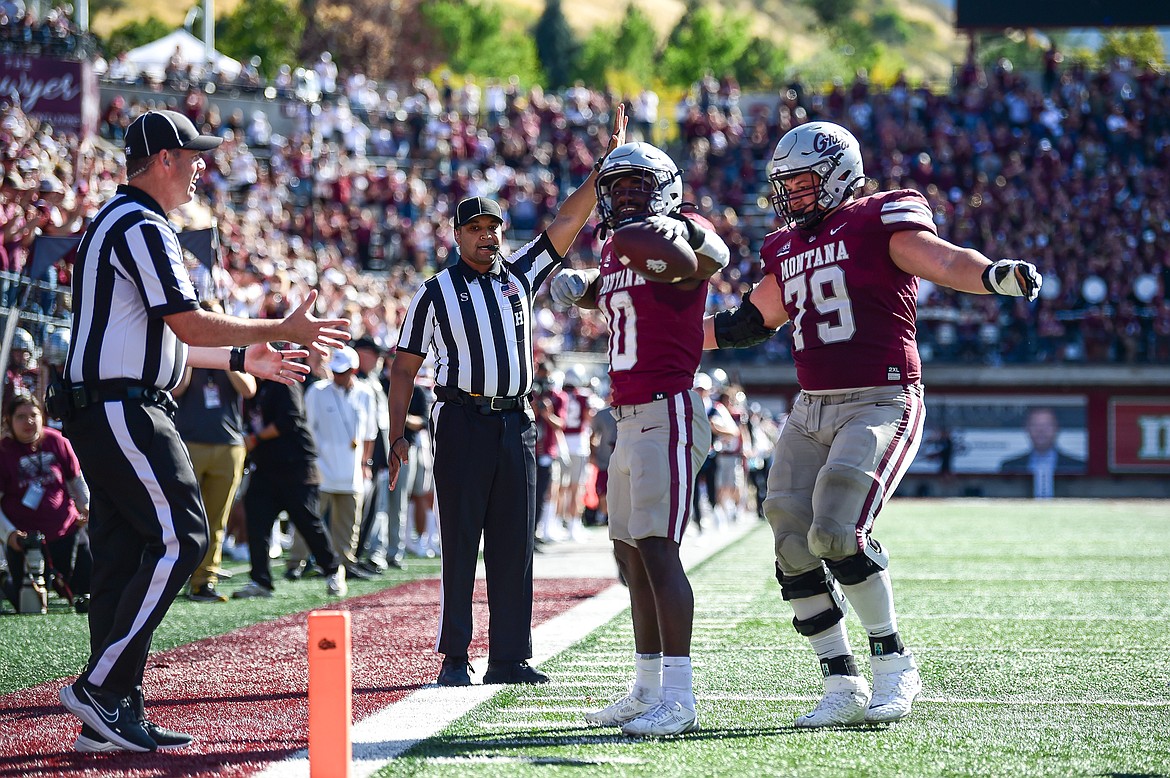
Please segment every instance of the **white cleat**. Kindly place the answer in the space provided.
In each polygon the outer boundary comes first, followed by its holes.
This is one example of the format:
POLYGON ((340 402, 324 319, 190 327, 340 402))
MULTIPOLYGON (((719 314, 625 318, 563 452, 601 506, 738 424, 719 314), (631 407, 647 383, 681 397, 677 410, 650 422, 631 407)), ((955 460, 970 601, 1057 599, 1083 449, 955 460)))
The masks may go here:
POLYGON ((585 720, 590 724, 596 726, 621 726, 638 717, 657 705, 658 700, 645 701, 638 698, 632 690, 627 695, 603 709, 597 711, 584 714, 585 720))
POLYGON ((860 724, 866 720, 866 712, 870 699, 870 689, 865 679, 861 676, 831 675, 824 679, 825 693, 815 709, 795 719, 794 726, 804 728, 811 728, 860 724))
POLYGON ((329 596, 340 597, 346 596, 348 592, 348 586, 346 580, 346 572, 344 566, 339 566, 337 570, 332 574, 328 575, 326 579, 326 591, 329 596))
POLYGON ((923 686, 919 670, 912 654, 905 652, 884 656, 871 656, 870 660, 873 676, 873 694, 865 715, 865 721, 873 723, 882 723, 898 721, 910 713, 913 701, 922 692, 923 686))
POLYGON ((656 737, 685 734, 699 730, 699 721, 696 711, 676 701, 661 701, 639 716, 624 724, 621 728, 623 733, 630 736, 647 736, 656 737))

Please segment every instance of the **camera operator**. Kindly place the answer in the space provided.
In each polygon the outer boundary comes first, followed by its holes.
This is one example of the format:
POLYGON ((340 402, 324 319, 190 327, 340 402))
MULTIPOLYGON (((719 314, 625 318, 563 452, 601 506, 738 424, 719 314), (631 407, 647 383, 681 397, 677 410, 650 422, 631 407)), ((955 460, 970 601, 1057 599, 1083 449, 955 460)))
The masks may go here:
POLYGON ((79 614, 88 611, 91 561, 88 543, 79 543, 88 515, 89 492, 70 443, 60 432, 44 426, 44 412, 39 400, 25 392, 17 392, 5 401, 2 416, 4 435, 0 440, 0 532, 12 578, 4 594, 20 609, 19 591, 24 577, 26 551, 34 546, 37 533, 43 536, 43 554, 56 591, 70 600, 79 614))

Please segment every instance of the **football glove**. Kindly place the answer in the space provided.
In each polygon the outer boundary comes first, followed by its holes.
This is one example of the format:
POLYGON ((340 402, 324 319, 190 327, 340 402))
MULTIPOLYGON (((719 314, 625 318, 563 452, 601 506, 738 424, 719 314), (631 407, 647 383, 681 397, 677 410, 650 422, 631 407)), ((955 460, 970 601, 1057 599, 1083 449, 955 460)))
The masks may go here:
POLYGON ((554 277, 550 284, 549 291, 552 302, 563 308, 572 307, 585 293, 588 287, 586 275, 582 270, 566 269, 554 277))
MULTIPOLYGON (((700 226, 691 220, 686 218, 680 211, 676 211, 669 214, 669 217, 681 223, 685 228, 685 239, 693 250, 697 250, 704 244, 705 238, 705 230, 700 226)), ((650 219, 663 218, 659 216, 650 219)))
POLYGON ((1005 296, 1024 297, 1029 301, 1033 301, 1037 298, 1043 282, 1043 277, 1034 265, 1025 261, 1002 259, 990 265, 984 270, 982 278, 985 288, 991 293, 1005 296))

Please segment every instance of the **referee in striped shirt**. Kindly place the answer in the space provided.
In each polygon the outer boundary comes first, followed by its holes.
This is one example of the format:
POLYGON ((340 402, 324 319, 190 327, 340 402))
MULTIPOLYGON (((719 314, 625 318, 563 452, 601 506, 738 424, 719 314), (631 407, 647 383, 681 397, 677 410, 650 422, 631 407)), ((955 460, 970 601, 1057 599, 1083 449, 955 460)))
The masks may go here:
MULTIPOLYGON (((535 515, 535 424, 529 400, 533 374, 532 311, 538 287, 558 269, 596 204, 595 171, 566 199, 554 221, 537 238, 504 259, 500 255, 503 217, 499 205, 489 199, 474 196, 458 203, 454 223, 460 259, 424 283, 413 298, 402 327, 390 379, 390 434, 394 439, 389 465, 391 489, 409 453, 409 443, 402 435, 415 375, 430 349, 436 361, 436 399, 430 419, 433 440, 435 492, 442 544, 441 614, 436 650, 445 656, 437 683, 447 686, 471 685, 468 655, 472 634, 472 600, 479 546, 483 537, 489 608, 489 662, 483 683, 544 683, 548 676, 531 667, 532 562, 535 515)), ((607 154, 624 142, 626 116, 618 104, 607 154)))
POLYGON ((80 679, 60 691, 61 702, 84 723, 75 747, 81 751, 150 751, 186 746, 192 736, 163 729, 146 719, 141 684, 152 636, 180 589, 203 558, 208 542, 208 525, 191 462, 173 422, 174 403, 169 393, 180 381, 186 366, 233 370, 288 384, 304 379, 306 349, 272 349, 268 341, 289 341, 323 350, 348 338, 344 320, 320 320, 310 314, 315 292, 285 320, 245 320, 200 309, 176 235, 165 214, 190 201, 205 164, 201 154, 219 145, 220 138, 201 135, 186 117, 173 111, 152 111, 139 116, 126 131, 127 182, 97 213, 78 249, 72 280, 72 337, 62 379, 52 390, 51 409, 62 418, 92 492, 89 531, 94 559, 92 601, 89 616, 91 655, 80 679))

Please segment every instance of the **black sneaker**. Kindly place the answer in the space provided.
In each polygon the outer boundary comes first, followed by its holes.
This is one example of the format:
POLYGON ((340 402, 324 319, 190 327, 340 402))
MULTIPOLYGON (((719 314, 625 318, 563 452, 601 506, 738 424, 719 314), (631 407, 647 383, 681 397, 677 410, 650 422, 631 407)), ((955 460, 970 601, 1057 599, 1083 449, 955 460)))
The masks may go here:
POLYGON ((549 682, 549 676, 531 667, 527 661, 507 662, 491 662, 490 660, 483 679, 483 684, 540 684, 549 682))
POLYGON ((60 700, 67 709, 96 731, 105 740, 126 750, 137 752, 154 752, 157 748, 157 744, 143 726, 129 696, 119 699, 81 680, 74 684, 63 687, 59 693, 60 700))
POLYGON ((357 562, 357 567, 373 576, 381 576, 385 574, 388 567, 372 560, 364 559, 357 562))
POLYGON ((74 744, 74 749, 79 752, 88 753, 94 753, 118 751, 123 751, 124 749, 106 739, 92 727, 87 724, 83 723, 81 731, 74 744))
POLYGON ((198 602, 227 602, 229 598, 218 590, 215 584, 208 583, 197 586, 192 586, 187 595, 188 599, 198 602))
POLYGON ((355 564, 347 564, 345 566, 347 573, 347 578, 353 580, 370 580, 375 576, 355 564))
MULTIPOLYGON (((146 731, 156 743, 158 750, 174 750, 188 746, 194 741, 194 737, 188 734, 168 730, 145 718, 144 696, 140 688, 135 688, 130 697, 132 709, 146 731)), ((83 724, 82 730, 74 744, 76 750, 80 752, 98 752, 119 751, 123 749, 108 740, 87 724, 83 724)))
POLYGON ((145 713, 145 698, 141 687, 135 687, 130 696, 132 707, 143 727, 156 743, 159 750, 171 750, 184 747, 191 744, 195 738, 189 734, 168 730, 147 719, 145 713))
POLYGON ((473 670, 466 657, 445 657, 438 677, 437 682, 440 686, 468 686, 472 685, 470 674, 473 670))

